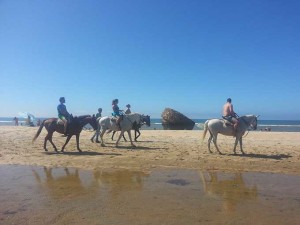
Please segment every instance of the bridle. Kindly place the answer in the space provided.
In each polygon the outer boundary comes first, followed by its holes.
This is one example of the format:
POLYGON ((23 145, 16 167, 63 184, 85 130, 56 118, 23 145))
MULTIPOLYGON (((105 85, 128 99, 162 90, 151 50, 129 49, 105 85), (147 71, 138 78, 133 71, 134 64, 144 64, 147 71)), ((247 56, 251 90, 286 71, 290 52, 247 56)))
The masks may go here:
MULTIPOLYGON (((252 119, 251 122, 247 122, 243 117, 240 117, 243 122, 249 127, 250 127, 255 130, 257 128, 254 128, 253 121, 252 119)), ((256 115, 254 119, 256 123, 256 127, 257 125, 257 119, 256 115)))

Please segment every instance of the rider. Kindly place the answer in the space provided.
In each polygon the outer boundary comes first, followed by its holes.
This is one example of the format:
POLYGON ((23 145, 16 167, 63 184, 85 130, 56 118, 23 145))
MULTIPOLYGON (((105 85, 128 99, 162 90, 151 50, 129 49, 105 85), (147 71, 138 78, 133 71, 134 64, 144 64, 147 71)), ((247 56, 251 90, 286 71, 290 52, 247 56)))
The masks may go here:
POLYGON ((122 121, 123 117, 123 115, 119 113, 123 111, 124 110, 120 110, 118 106, 118 99, 114 99, 112 102, 112 109, 113 111, 112 115, 117 118, 116 124, 117 124, 120 130, 121 130, 120 122, 122 121))
MULTIPOLYGON (((97 141, 98 140, 99 132, 98 128, 97 130, 91 138, 92 139, 90 139, 93 143, 94 141, 95 136, 97 141)), ((102 114, 101 116, 102 112, 102 108, 98 108, 98 113, 96 115, 96 119, 97 121, 101 118, 102 114)))
POLYGON ((102 109, 103 108, 98 108, 98 113, 96 115, 96 119, 100 118, 101 117, 102 109))
POLYGON ((67 110, 65 104, 64 106, 65 100, 65 99, 66 98, 62 97, 59 99, 60 103, 57 107, 58 113, 58 117, 63 121, 64 125, 64 135, 67 135, 67 127, 69 122, 70 124, 70 115, 67 110))
POLYGON ((235 113, 233 109, 233 105, 231 103, 231 98, 228 98, 226 103, 224 104, 223 109, 223 115, 222 117, 230 122, 234 124, 234 127, 235 133, 239 124, 239 122, 237 118, 237 114, 235 113))
POLYGON ((130 106, 131 108, 130 104, 127 104, 126 107, 128 109, 125 110, 125 114, 131 114, 130 106))

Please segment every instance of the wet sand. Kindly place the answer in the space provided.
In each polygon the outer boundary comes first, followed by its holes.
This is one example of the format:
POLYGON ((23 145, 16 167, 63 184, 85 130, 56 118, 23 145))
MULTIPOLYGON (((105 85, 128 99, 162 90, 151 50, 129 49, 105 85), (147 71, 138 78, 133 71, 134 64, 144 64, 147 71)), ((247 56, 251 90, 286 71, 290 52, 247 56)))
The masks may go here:
POLYGON ((188 224, 298 224, 300 217, 299 189, 300 181, 299 176, 249 172, 243 173, 237 173, 211 172, 187 169, 154 169, 150 172, 126 170, 100 170, 88 171, 71 168, 52 168, 28 166, 14 166, 0 166, 0 224, 28 224, 32 225, 39 224, 120 224, 124 225, 165 224, 179 225, 188 224))
MULTIPOLYGON (((80 146, 84 153, 79 153, 76 149, 75 137, 73 137, 67 146, 64 154, 56 154, 49 142, 47 146, 49 151, 45 152, 43 148, 43 144, 46 133, 45 128, 34 144, 30 143, 37 130, 37 127, 22 127, 2 126, 0 129, 0 164, 8 164, 31 165, 54 167, 71 167, 91 170, 104 169, 136 169, 146 171, 155 168, 179 168, 228 171, 241 171, 266 172, 292 174, 300 174, 300 132, 270 132, 250 131, 243 141, 244 150, 247 155, 241 155, 238 146, 237 151, 238 155, 233 155, 233 150, 234 138, 218 135, 218 144, 224 155, 219 155, 212 145, 213 154, 209 153, 207 147, 207 136, 202 144, 201 141, 203 131, 186 131, 142 130, 142 134, 139 140, 136 144, 137 148, 132 148, 129 142, 120 141, 120 148, 115 148, 114 141, 110 140, 111 134, 105 136, 107 147, 101 147, 98 143, 93 143, 89 140, 93 133, 90 131, 82 131, 80 139, 80 146)), ((65 142, 65 138, 55 132, 53 140, 59 150, 65 142)))

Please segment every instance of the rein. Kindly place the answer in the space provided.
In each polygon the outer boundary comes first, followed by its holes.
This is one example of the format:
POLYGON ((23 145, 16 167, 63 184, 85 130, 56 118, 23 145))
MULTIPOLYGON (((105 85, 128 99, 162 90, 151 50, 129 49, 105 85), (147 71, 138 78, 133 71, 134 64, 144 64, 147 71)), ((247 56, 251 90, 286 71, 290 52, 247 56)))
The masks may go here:
MULTIPOLYGON (((251 125, 251 123, 249 123, 242 117, 240 117, 243 122, 248 126, 246 127, 250 127, 251 125)), ((249 133, 249 130, 247 129, 248 130, 247 134, 242 136, 242 137, 246 137, 249 133)))

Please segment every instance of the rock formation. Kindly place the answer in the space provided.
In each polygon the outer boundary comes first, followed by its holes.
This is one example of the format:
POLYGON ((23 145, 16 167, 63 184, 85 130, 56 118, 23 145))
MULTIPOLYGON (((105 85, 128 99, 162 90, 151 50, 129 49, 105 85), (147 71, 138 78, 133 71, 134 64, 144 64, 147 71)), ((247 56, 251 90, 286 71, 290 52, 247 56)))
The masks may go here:
POLYGON ((191 130, 194 128, 195 122, 179 112, 178 112, 175 110, 168 108, 166 108, 162 113, 161 115, 162 119, 162 125, 165 130, 191 130))

